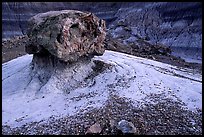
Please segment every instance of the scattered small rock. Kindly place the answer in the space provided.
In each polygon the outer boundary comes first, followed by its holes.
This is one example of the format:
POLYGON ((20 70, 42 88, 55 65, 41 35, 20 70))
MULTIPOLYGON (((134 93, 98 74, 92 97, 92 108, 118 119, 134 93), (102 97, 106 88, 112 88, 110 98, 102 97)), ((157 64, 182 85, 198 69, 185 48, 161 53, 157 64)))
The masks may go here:
POLYGON ((110 122, 110 126, 112 129, 115 125, 115 120, 112 120, 111 118, 110 122))
POLYGON ((135 134, 137 131, 135 127, 132 122, 129 122, 125 120, 122 120, 118 122, 117 128, 121 131, 122 131, 123 134, 135 134))
POLYGON ((96 134, 101 132, 102 130, 102 129, 99 123, 96 122, 96 123, 91 126, 86 132, 85 134, 96 134))

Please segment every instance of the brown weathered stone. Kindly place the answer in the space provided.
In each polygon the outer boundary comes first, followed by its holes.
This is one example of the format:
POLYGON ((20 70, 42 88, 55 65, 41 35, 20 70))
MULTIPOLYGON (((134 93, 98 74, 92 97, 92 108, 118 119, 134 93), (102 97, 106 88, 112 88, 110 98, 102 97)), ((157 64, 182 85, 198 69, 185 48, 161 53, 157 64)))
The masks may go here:
POLYGON ((99 123, 98 122, 94 124, 90 127, 89 128, 86 132, 85 134, 96 134, 101 132, 102 130, 102 129, 99 123))
POLYGON ((26 45, 26 52, 30 54, 43 54, 49 52, 51 55, 56 57, 56 58, 65 62, 73 62, 77 61, 81 57, 92 57, 95 55, 102 55, 105 51, 103 43, 105 39, 106 34, 105 29, 106 29, 105 22, 97 17, 91 13, 85 13, 80 11, 70 10, 64 10, 60 11, 52 11, 38 14, 33 17, 29 20, 29 28, 27 33, 30 41, 28 45, 26 45))

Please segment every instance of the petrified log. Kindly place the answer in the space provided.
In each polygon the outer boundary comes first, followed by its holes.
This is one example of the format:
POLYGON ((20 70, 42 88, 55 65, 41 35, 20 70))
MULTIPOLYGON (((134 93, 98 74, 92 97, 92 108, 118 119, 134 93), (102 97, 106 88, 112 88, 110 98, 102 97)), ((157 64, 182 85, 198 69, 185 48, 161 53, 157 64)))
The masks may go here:
MULTIPOLYGON (((31 92, 34 84, 38 91, 35 95, 42 95, 37 93, 51 92, 55 92, 55 93, 63 91, 64 93, 68 93, 72 90, 81 86, 86 86, 92 84, 92 79, 97 75, 108 67, 105 63, 92 59, 95 55, 102 55, 105 51, 103 43, 105 39, 106 34, 105 29, 105 22, 97 17, 91 13, 85 13, 80 11, 70 10, 64 10, 60 11, 52 11, 44 13, 38 14, 33 17, 29 20, 29 26, 27 34, 29 41, 25 48, 27 53, 34 54, 33 59, 31 65, 30 78, 31 92)), ((30 91, 29 87, 27 90, 30 91)))
POLYGON ((91 58, 95 55, 102 55, 105 51, 103 43, 105 39, 106 34, 105 30, 106 30, 105 22, 97 17, 91 13, 85 13, 80 11, 70 10, 63 10, 61 11, 52 11, 44 13, 37 14, 29 20, 29 27, 27 33, 30 42, 25 48, 27 53, 34 54, 34 57, 47 56, 45 57, 51 56, 56 59, 65 62, 75 62, 82 58, 87 57, 91 58))

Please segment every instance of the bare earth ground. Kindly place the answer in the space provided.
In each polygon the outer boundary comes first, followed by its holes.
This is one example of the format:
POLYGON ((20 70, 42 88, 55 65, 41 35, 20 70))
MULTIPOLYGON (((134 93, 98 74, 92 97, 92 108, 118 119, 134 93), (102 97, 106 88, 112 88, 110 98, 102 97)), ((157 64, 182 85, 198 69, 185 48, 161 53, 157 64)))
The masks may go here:
MULTIPOLYGON (((100 123, 102 130, 100 135, 115 135, 122 134, 116 127, 118 122, 123 119, 130 121, 134 124, 137 130, 136 134, 143 135, 168 135, 166 134, 175 135, 202 135, 202 110, 198 110, 194 112, 187 110, 182 108, 182 103, 170 100, 162 95, 153 95, 155 104, 149 104, 147 101, 144 106, 140 108, 133 106, 130 102, 126 101, 122 98, 120 98, 116 95, 112 95, 106 105, 102 108, 93 110, 88 112, 83 115, 79 114, 75 116, 66 117, 58 119, 53 118, 55 117, 50 117, 49 122, 35 122, 16 128, 11 128, 7 126, 2 126, 2 134, 6 135, 27 134, 41 134, 45 135, 50 134, 63 134, 84 135, 88 128, 95 123, 98 122, 100 123), (115 124, 111 125, 112 120, 115 124)), ((14 40, 8 40, 2 42, 2 63, 6 62, 15 58, 26 54, 22 45, 26 43, 26 37, 21 37, 14 40)), ((190 67, 197 70, 202 74, 202 64, 189 64, 185 67, 190 67)), ((174 60, 171 60, 165 57, 157 57, 157 60, 165 60, 166 63, 172 64, 174 60)), ((176 65, 183 65, 185 64, 174 63, 176 65)))
POLYGON ((24 47, 25 43, 26 45, 27 37, 23 36, 19 37, 17 37, 12 39, 4 40, 2 40, 2 63, 4 63, 13 59, 21 56, 26 54, 24 47))

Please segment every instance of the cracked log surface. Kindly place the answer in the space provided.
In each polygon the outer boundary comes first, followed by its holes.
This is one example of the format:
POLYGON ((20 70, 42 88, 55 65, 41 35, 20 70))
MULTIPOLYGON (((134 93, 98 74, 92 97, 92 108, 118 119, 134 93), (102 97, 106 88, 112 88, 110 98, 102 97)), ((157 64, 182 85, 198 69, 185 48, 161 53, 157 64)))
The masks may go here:
POLYGON ((47 52, 58 59, 64 62, 76 62, 79 58, 84 57, 92 57, 95 55, 102 55, 105 50, 103 44, 106 35, 105 30, 106 29, 105 22, 97 17, 91 13, 86 13, 78 11, 72 10, 64 10, 60 11, 52 11, 38 14, 33 17, 29 20, 29 24, 28 35, 30 42, 26 46, 26 52, 30 54, 34 54, 34 56, 43 55, 47 52))

